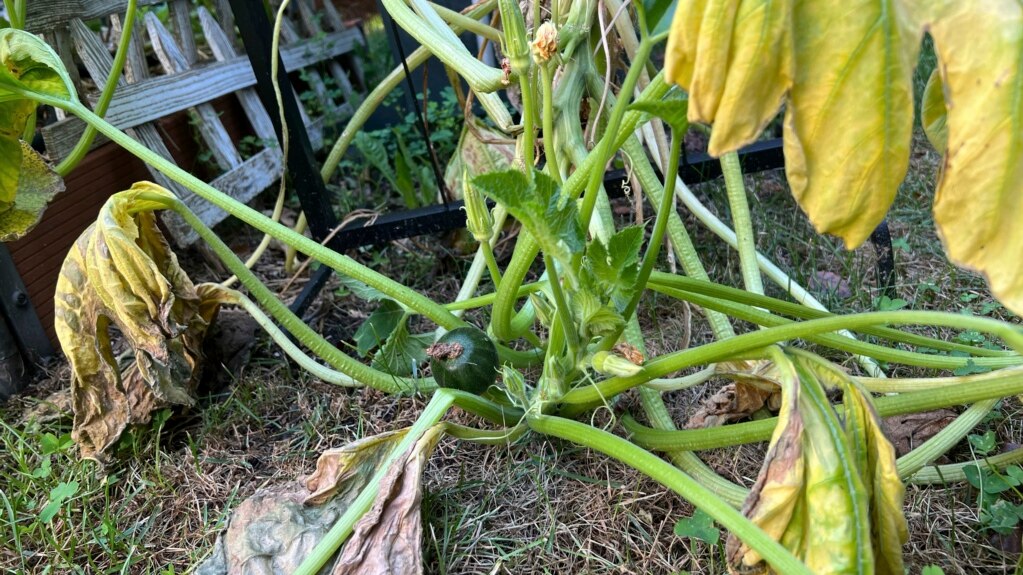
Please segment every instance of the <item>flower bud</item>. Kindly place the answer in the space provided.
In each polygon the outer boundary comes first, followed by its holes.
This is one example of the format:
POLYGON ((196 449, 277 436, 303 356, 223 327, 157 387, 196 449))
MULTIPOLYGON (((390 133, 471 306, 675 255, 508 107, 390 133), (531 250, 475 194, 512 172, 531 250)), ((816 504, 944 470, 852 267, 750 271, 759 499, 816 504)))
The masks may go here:
POLYGON ((557 53, 558 45, 558 32, 554 24, 550 21, 546 21, 536 30, 535 37, 531 45, 533 60, 539 65, 544 65, 557 53))
POLYGON ((520 76, 528 74, 530 66, 530 55, 529 40, 526 32, 524 18, 517 0, 499 0, 498 5, 504 30, 504 43, 503 50, 509 61, 511 71, 520 76))
POLYGON ((604 374, 614 376, 628 377, 636 374, 643 370, 641 366, 637 365, 622 357, 606 351, 599 351, 593 355, 591 362, 592 367, 597 371, 604 374))
POLYGON ((490 211, 481 195, 472 184, 467 171, 463 170, 462 178, 464 207, 467 217, 466 226, 477 242, 488 242, 493 236, 494 222, 490 211))

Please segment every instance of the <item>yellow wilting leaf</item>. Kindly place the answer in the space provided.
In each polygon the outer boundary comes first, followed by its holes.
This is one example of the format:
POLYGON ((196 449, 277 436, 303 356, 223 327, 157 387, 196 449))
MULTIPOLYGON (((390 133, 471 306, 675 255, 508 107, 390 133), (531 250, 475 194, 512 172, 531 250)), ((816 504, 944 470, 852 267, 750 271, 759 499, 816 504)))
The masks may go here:
POLYGON ((62 347, 72 366, 73 437, 79 445, 82 457, 104 460, 126 426, 148 422, 152 411, 169 405, 193 405, 192 393, 202 360, 201 345, 206 329, 227 296, 213 285, 193 286, 157 226, 152 210, 164 206, 141 198, 139 194, 174 196, 154 184, 144 182, 135 184, 130 190, 113 195, 101 210, 96 222, 83 232, 65 259, 57 284, 55 299, 55 327, 62 347), (112 352, 109 330, 112 325, 117 327, 135 354, 135 362, 122 373, 112 352))
POLYGON ((784 143, 787 176, 794 196, 819 232, 839 235, 850 249, 861 245, 884 217, 907 171, 913 119, 912 71, 916 63, 921 33, 900 2, 889 0, 806 0, 796 3, 793 16, 795 79, 786 109, 784 143))
MULTIPOLYGON (((778 350, 772 353, 772 378, 782 387, 783 399, 779 420, 760 474, 743 508, 744 514, 803 561, 815 573, 865 573, 902 574, 901 546, 908 536, 902 510, 903 487, 896 471, 894 450, 881 431, 879 421, 866 393, 856 386, 841 369, 805 352, 778 350), (845 403, 840 414, 829 402, 825 388, 842 388, 845 403)), ((773 573, 759 555, 731 535, 725 548, 731 572, 747 574, 773 573)))
MULTIPOLYGON (((17 240, 27 234, 39 223, 48 204, 57 194, 65 190, 64 180, 49 166, 43 157, 26 143, 16 139, 10 140, 0 137, 0 153, 5 160, 18 161, 18 169, 13 174, 16 184, 16 193, 11 203, 6 205, 6 210, 0 211, 0 241, 4 242, 17 240), (13 157, 8 155, 8 145, 19 150, 13 157)), ((5 171, 12 166, 0 159, 0 171, 5 171)))
POLYGON ((713 125, 708 151, 716 157, 735 150, 755 140, 766 125, 777 113, 793 80, 792 48, 790 35, 792 0, 709 0, 684 2, 676 9, 667 51, 666 67, 668 79, 689 91, 688 120, 713 125))
POLYGON ((929 27, 938 55, 947 112, 947 153, 934 204, 935 221, 949 258, 956 263, 979 271, 985 275, 995 296, 1008 308, 1017 313, 1023 313, 1023 229, 1018 221, 1023 211, 1023 7, 1017 0, 987 0, 982 2, 950 3, 932 19, 929 27))

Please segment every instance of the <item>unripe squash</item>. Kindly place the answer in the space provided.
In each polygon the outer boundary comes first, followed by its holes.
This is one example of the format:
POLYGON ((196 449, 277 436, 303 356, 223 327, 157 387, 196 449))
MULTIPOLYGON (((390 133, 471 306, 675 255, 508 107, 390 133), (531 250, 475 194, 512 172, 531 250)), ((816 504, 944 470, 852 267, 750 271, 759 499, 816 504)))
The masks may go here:
POLYGON ((458 389, 479 395, 495 383, 497 378, 498 356, 495 345, 485 333, 474 327, 462 327, 448 332, 425 351, 431 359, 432 374, 440 387, 458 389))

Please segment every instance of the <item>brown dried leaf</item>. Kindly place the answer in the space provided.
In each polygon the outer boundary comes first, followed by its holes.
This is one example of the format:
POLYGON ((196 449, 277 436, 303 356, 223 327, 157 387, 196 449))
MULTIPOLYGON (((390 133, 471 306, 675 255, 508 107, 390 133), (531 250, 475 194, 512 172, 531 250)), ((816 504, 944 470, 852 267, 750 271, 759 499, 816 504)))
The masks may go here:
MULTIPOLYGON (((212 555, 196 568, 195 575, 260 575, 292 573, 345 512, 406 433, 407 429, 366 438, 323 453, 317 463, 317 470, 302 482, 293 482, 259 491, 241 504, 232 514, 227 528, 218 540, 212 555)), ((444 430, 442 425, 432 427, 407 453, 395 460, 381 483, 378 496, 370 510, 356 525, 353 533, 335 560, 320 572, 333 574, 372 573, 417 574, 422 572, 421 560, 420 477, 425 463, 444 430)))
POLYGON ((421 547, 422 532, 421 509, 421 477, 425 464, 444 431, 443 426, 434 426, 416 443, 407 456, 399 458, 390 468, 381 483, 379 493, 371 508, 356 525, 353 534, 343 547, 331 575, 374 575, 383 574, 406 575, 421 575, 423 571, 421 547))
POLYGON ((214 286, 194 286, 180 266, 158 227, 152 210, 164 207, 156 201, 140 196, 173 196, 164 189, 145 181, 111 197, 101 210, 96 222, 83 232, 65 259, 55 293, 55 327, 62 347, 72 366, 72 401, 75 417, 72 435, 80 447, 81 456, 103 462, 127 425, 147 422, 153 410, 172 405, 189 406, 195 403, 192 394, 202 360, 201 344, 206 330, 226 296, 214 286), (109 327, 116 326, 135 353, 135 362, 121 374, 114 357, 109 334, 109 327))
POLYGON ((956 419, 957 415, 953 410, 943 409, 924 413, 906 414, 884 418, 884 427, 886 435, 893 446, 897 455, 901 457, 932 437, 956 419))
POLYGON ((690 419, 686 428, 702 428, 718 426, 748 417, 766 405, 771 409, 779 409, 781 397, 777 370, 771 361, 761 360, 759 361, 741 361, 723 362, 716 364, 715 373, 731 378, 735 383, 727 384, 705 401, 703 405, 690 419))

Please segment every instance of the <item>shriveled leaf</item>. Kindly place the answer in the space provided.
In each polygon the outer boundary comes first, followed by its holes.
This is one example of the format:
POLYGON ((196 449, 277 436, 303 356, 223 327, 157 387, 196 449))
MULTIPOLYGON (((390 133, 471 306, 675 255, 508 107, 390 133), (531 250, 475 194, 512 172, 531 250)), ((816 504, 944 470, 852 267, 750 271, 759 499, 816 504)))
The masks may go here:
POLYGON ((667 78, 689 91, 688 121, 714 124, 708 148, 712 155, 719 156, 752 142, 777 113, 793 80, 791 27, 794 1, 790 0, 682 0, 676 10, 666 54, 667 78))
MULTIPOLYGON (((803 419, 799 408, 800 394, 798 378, 791 363, 786 358, 778 358, 782 363, 776 370, 777 383, 782 387, 782 400, 778 423, 773 433, 763 465, 756 481, 743 505, 743 514, 774 539, 780 541, 793 524, 801 525, 801 517, 796 514, 802 507, 805 467, 803 452, 803 419)), ((726 556, 731 568, 740 573, 766 573, 767 569, 760 555, 731 533, 726 542, 726 556)))
POLYGON ((381 482, 379 492, 371 508, 355 526, 352 536, 343 547, 330 575, 375 575, 383 573, 398 575, 421 575, 423 571, 421 546, 422 532, 421 507, 421 476, 429 457, 443 433, 443 426, 434 426, 413 446, 408 454, 399 458, 388 470, 381 482))
POLYGON ((575 201, 562 202, 560 191, 555 181, 543 173, 535 172, 531 183, 523 172, 513 170, 483 174, 473 179, 479 191, 505 206, 508 210, 536 239, 545 252, 564 266, 569 271, 572 255, 581 251, 585 248, 583 231, 577 217, 577 209, 575 201))
POLYGON ((939 70, 936 68, 929 77, 924 90, 921 108, 921 121, 925 134, 934 148, 943 154, 946 150, 948 136, 947 123, 947 113, 945 105, 945 99, 939 70))
MULTIPOLYGON (((260 490, 240 504, 232 514, 211 555, 194 571, 198 575, 259 575, 294 572, 359 495, 407 433, 405 429, 365 438, 323 453, 317 461, 316 471, 306 479, 260 490)), ((389 468, 373 507, 356 525, 353 534, 341 551, 321 572, 328 573, 387 573, 404 574, 421 573, 419 499, 419 478, 426 460, 442 434, 442 426, 434 426, 407 452, 399 456, 389 468)))
POLYGON ((1018 314, 1023 313, 1023 230, 1019 220, 1023 207, 1023 6, 1013 0, 988 0, 974 3, 950 3, 929 25, 938 55, 947 109, 947 152, 934 203, 935 219, 947 254, 954 263, 979 271, 985 275, 994 294, 1006 307, 1018 314))
POLYGON ((37 225, 50 201, 65 188, 63 179, 51 169, 42 156, 24 142, 0 137, 0 168, 0 188, 6 189, 12 178, 16 190, 10 204, 0 200, 0 210, 6 205, 6 210, 0 212, 0 241, 6 242, 16 240, 24 236, 37 225), (18 169, 13 173, 8 169, 14 167, 8 161, 19 163, 18 169))
POLYGON ((840 389, 843 394, 843 423, 858 470, 863 479, 870 505, 871 543, 875 559, 876 573, 887 575, 900 575, 904 572, 901 547, 908 539, 908 530, 903 511, 904 488, 897 471, 895 451, 883 432, 880 419, 870 399, 869 394, 837 367, 800 357, 796 361, 805 369, 805 373, 817 376, 829 385, 840 389))
POLYGON ((454 196, 460 198, 462 193, 462 176, 467 173, 470 178, 488 173, 508 170, 512 165, 515 153, 515 141, 508 138, 505 134, 488 126, 478 118, 474 118, 464 126, 454 154, 448 162, 444 175, 445 185, 454 196))
POLYGON ((890 0, 795 2, 793 12, 795 76, 786 110, 784 144, 787 176, 794 196, 819 232, 839 235, 850 249, 859 246, 883 219, 907 171, 913 119, 912 72, 917 60, 921 30, 914 24, 902 2, 890 0))
POLYGON ((152 411, 166 406, 194 404, 192 393, 202 362, 201 344, 207 328, 226 295, 213 285, 195 287, 178 264, 177 259, 156 224, 152 210, 162 206, 158 201, 145 198, 173 197, 168 191, 146 181, 111 197, 102 208, 96 222, 81 235, 65 259, 55 291, 55 329, 72 369, 73 436, 83 457, 104 461, 126 426, 148 422, 152 411), (108 332, 111 324, 117 327, 136 356, 134 362, 122 373, 115 360, 108 332))
POLYGON ((954 411, 946 409, 913 414, 904 414, 885 418, 884 423, 886 434, 895 449, 898 456, 905 455, 932 437, 955 420, 958 414, 954 411))
POLYGON ((355 441, 342 447, 328 450, 320 455, 314 473, 305 479, 305 487, 310 492, 303 500, 304 505, 321 505, 336 497, 352 502, 387 456, 390 450, 400 442, 407 430, 399 430, 380 434, 355 441))
POLYGON ((733 379, 733 383, 724 386, 704 402, 687 423, 687 428, 698 428, 713 427, 748 417, 766 406, 777 410, 781 402, 781 395, 780 391, 782 384, 778 370, 771 361, 760 360, 758 361, 738 361, 718 362, 715 367, 715 373, 733 379))

